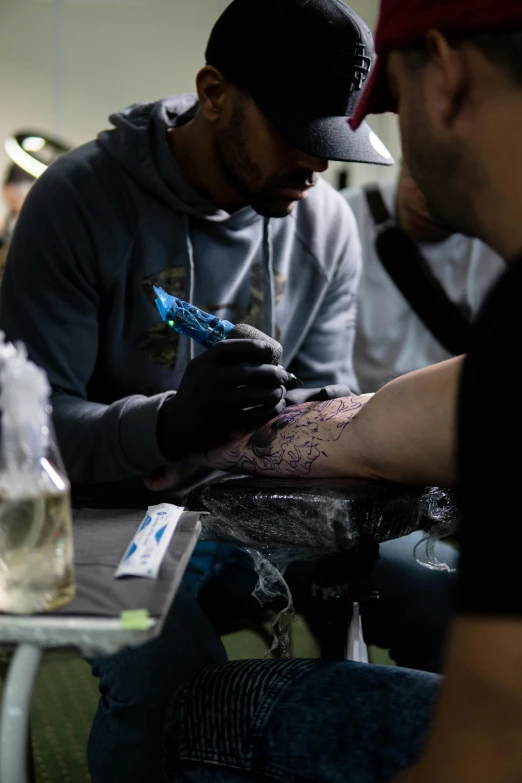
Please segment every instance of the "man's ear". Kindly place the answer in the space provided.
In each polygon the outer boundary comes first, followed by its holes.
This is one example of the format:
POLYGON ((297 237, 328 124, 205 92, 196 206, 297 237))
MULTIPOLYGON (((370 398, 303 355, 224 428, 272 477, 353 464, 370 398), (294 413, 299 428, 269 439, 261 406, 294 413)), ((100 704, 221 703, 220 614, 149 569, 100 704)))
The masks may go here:
POLYGON ((228 83, 220 71, 212 66, 204 66, 198 73, 196 77, 196 85, 201 111, 204 116, 208 121, 213 122, 218 121, 222 113, 227 90, 228 83))
POLYGON ((430 99, 435 101, 436 110, 444 124, 451 124, 459 112, 468 89, 465 70, 461 51, 457 48, 452 47, 441 33, 435 30, 429 32, 426 38, 426 44, 429 55, 429 62, 434 67, 432 87, 430 99))

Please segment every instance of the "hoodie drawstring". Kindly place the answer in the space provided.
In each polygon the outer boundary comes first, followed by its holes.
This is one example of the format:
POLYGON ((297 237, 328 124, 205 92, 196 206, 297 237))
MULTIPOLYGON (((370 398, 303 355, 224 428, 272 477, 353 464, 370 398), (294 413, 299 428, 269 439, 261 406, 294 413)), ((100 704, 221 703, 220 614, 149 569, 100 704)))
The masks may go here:
POLYGON ((265 218, 263 224, 263 274, 264 296, 264 332, 271 337, 275 337, 275 290, 273 264, 273 251, 271 239, 271 226, 269 218, 265 218))
MULTIPOLYGON (((271 237, 271 226, 269 218, 265 218, 263 224, 262 254, 264 297, 264 330, 267 335, 275 337, 275 289, 273 263, 273 251, 271 237)), ((185 289, 188 303, 194 303, 195 285, 195 272, 194 251, 190 228, 190 220, 188 216, 183 215, 187 252, 186 279, 185 289)), ((188 361, 194 358, 194 341, 188 338, 188 361)))
MULTIPOLYGON (((186 283, 185 287, 187 294, 187 301, 192 304, 194 301, 195 277, 194 250, 190 230, 190 223, 188 215, 183 216, 184 223, 186 242, 188 262, 186 266, 186 283)), ((186 338, 188 341, 188 361, 192 360, 194 357, 194 342, 191 338, 186 338)))

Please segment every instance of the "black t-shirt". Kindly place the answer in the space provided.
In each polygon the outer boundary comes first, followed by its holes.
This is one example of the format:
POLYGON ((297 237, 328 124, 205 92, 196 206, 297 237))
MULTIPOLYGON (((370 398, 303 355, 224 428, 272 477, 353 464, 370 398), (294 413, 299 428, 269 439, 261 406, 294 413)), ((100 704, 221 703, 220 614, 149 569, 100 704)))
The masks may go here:
POLYGON ((522 550, 519 543, 522 526, 522 376, 522 275, 522 257, 510 263, 484 303, 473 331, 471 346, 465 361, 459 401, 459 468, 461 477, 459 491, 463 517, 459 585, 457 595, 457 612, 464 613, 522 615, 522 550))

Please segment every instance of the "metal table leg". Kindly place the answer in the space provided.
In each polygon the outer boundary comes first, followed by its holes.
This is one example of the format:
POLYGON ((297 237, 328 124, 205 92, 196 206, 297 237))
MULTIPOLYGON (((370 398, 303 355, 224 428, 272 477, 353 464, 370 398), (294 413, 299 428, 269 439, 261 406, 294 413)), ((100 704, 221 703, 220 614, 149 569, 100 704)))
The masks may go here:
POLYGON ((27 783, 27 750, 30 709, 34 686, 43 652, 38 645, 23 643, 17 647, 12 657, 4 687, 0 724, 0 783, 27 783))

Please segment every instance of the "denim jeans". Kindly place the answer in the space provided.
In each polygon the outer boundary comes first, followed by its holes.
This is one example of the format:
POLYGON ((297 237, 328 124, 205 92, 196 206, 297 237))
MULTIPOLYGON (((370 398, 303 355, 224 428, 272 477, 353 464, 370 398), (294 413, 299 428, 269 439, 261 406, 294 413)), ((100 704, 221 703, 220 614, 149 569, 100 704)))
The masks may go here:
POLYGON ((126 650, 116 655, 97 659, 91 662, 93 675, 99 678, 100 699, 89 737, 87 752, 88 764, 92 783, 155 783, 161 780, 161 738, 163 734, 166 712, 173 693, 207 667, 226 662, 227 656, 219 636, 197 602, 197 593, 211 572, 214 560, 219 559, 220 547, 205 542, 198 545, 160 636, 147 644, 126 650))
MULTIPOLYGON (((200 541, 188 567, 183 584, 165 624, 161 637, 143 646, 125 651, 117 655, 95 660, 92 666, 93 674, 100 679, 100 700, 88 743, 88 760, 92 783, 154 783, 161 778, 161 737, 169 702, 176 691, 206 668, 226 662, 226 655, 215 626, 219 626, 218 612, 227 616, 243 617, 259 610, 258 602, 249 594, 257 581, 247 555, 234 547, 200 541), (213 622, 203 613, 202 604, 206 607, 213 622)), ((413 557, 413 548, 419 536, 415 535, 381 545, 381 556, 367 585, 371 589, 378 589, 381 597, 372 613, 364 619, 365 641, 391 650, 392 657, 402 666, 437 671, 440 662, 454 579, 453 574, 432 572, 418 565, 413 557)), ((288 571, 288 579, 299 611, 305 612, 310 601, 311 565, 297 564, 288 571)), ((441 545, 438 557, 454 564, 457 555, 449 548, 441 545)))
POLYGON ((174 700, 165 726, 164 779, 167 783, 233 783, 253 781, 282 781, 286 783, 387 783, 398 772, 416 759, 421 749, 434 708, 439 685, 438 675, 403 669, 342 661, 336 662, 303 660, 265 661, 235 661, 206 671, 191 684, 185 686, 174 700))

